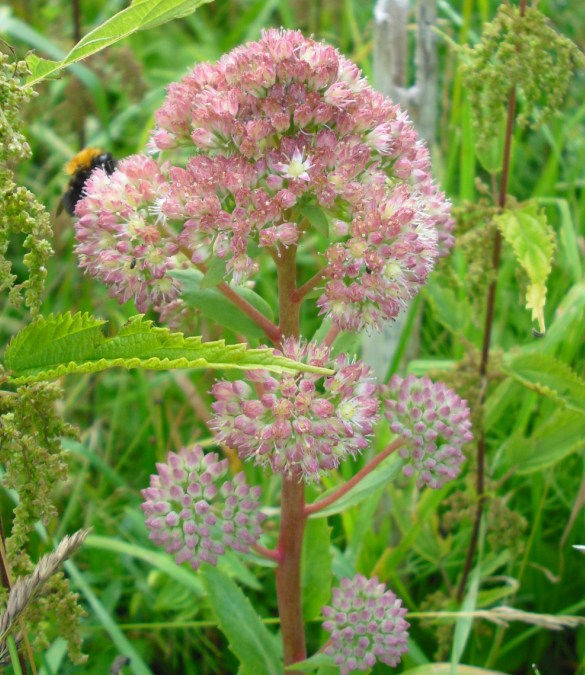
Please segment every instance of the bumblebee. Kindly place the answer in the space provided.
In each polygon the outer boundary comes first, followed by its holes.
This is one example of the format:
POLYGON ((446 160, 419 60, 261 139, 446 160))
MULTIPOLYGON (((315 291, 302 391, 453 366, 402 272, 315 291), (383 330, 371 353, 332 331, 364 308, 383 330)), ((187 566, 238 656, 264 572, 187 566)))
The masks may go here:
POLYGON ((85 148, 74 156, 66 165, 65 170, 70 177, 68 188, 61 200, 57 212, 57 216, 64 209, 71 215, 73 215, 77 203, 83 195, 83 190, 86 182, 94 169, 101 168, 105 170, 107 174, 113 173, 116 167, 116 162, 111 153, 107 152, 100 148, 85 148))

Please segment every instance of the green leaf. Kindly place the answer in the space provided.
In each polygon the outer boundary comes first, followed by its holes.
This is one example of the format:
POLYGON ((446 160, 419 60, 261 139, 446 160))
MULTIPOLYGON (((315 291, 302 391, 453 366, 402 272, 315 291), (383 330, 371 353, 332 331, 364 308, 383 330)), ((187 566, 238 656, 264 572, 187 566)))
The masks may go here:
MULTIPOLYGON (((174 270, 171 274, 181 282, 183 288, 182 297, 188 304, 198 309, 202 315, 212 320, 219 325, 226 327, 249 338, 262 338, 264 334, 262 329, 229 300, 216 288, 207 288, 202 285, 204 275, 196 269, 174 270)), ((234 291, 242 297, 267 318, 272 321, 274 317, 271 307, 264 299, 249 288, 238 286, 233 286, 234 291)))
POLYGON ((505 675, 504 671, 497 671, 474 666, 459 664, 454 667, 449 663, 442 663, 436 662, 422 665, 403 671, 402 675, 505 675))
POLYGON ((508 439, 503 450, 508 463, 519 474, 529 474, 535 472, 540 472, 558 463, 570 454, 585 447, 584 423, 582 414, 569 410, 558 410, 536 427, 530 437, 524 438, 517 435, 508 439))
POLYGON ((526 291, 526 308, 532 310, 532 319, 538 321, 540 331, 545 332, 544 307, 546 299, 546 282, 550 273, 555 247, 553 229, 547 224, 544 212, 537 204, 532 202, 520 209, 508 210, 493 219, 504 238, 511 246, 518 261, 525 271, 530 281, 526 291))
POLYGON ((179 583, 191 592, 194 597, 202 598, 205 594, 200 578, 191 570, 177 564, 170 555, 131 543, 122 541, 109 537, 94 535, 88 535, 83 546, 118 555, 126 555, 143 561, 179 583))
POLYGON ((201 279, 200 286, 202 288, 212 288, 218 285, 222 281, 226 275, 226 264, 225 260, 215 256, 212 260, 206 272, 201 279))
POLYGON ((253 609, 249 601, 235 583, 218 569, 205 565, 202 569, 203 580, 211 607, 218 620, 219 626, 229 642, 230 648, 238 658, 242 666, 242 672, 251 673, 258 675, 277 675, 282 672, 282 664, 273 638, 260 618, 253 609))
POLYGON ((508 356, 505 360, 503 369, 506 373, 526 387, 553 399, 567 408, 585 414, 585 381, 570 369, 568 365, 549 355, 534 353, 508 356))
POLYGON ((84 314, 65 313, 40 318, 25 328, 12 339, 6 350, 4 360, 12 381, 18 383, 52 379, 71 373, 91 373, 114 367, 165 370, 179 368, 265 369, 276 372, 296 372, 300 370, 326 374, 332 372, 300 364, 275 354, 269 349, 248 349, 244 343, 226 345, 224 341, 202 342, 201 337, 185 337, 179 333, 172 333, 167 329, 154 326, 140 315, 130 318, 116 336, 106 338, 102 330, 105 321, 84 314))
POLYGON ((27 80, 28 85, 34 84, 56 73, 69 65, 87 57, 127 37, 137 31, 152 28, 174 19, 186 16, 195 11, 198 7, 212 0, 133 0, 130 6, 116 14, 82 38, 61 61, 54 61, 41 58, 33 54, 27 55, 27 62, 31 72, 27 80))
POLYGON ((309 621, 319 616, 322 608, 330 600, 332 573, 332 558, 330 548, 330 539, 331 529, 328 525, 326 519, 314 519, 307 522, 303 541, 301 568, 301 579, 303 618, 305 622, 309 621))
MULTIPOLYGON (((311 515, 309 519, 317 519, 322 518, 339 513, 359 503, 370 496, 377 488, 389 482, 398 472, 404 463, 397 454, 392 454, 389 458, 385 459, 382 463, 342 497, 327 507, 311 515)), ((318 499, 326 497, 337 488, 334 488, 324 493, 318 499)))
POLYGON ((322 667, 334 667, 337 674, 339 670, 335 665, 332 657, 321 652, 318 652, 309 658, 300 662, 297 662, 285 668, 285 672, 291 670, 297 670, 303 672, 311 672, 317 670, 322 667))
POLYGON ((309 221, 316 231, 325 236, 329 236, 329 224, 325 213, 322 208, 312 204, 308 204, 301 208, 301 215, 309 221))

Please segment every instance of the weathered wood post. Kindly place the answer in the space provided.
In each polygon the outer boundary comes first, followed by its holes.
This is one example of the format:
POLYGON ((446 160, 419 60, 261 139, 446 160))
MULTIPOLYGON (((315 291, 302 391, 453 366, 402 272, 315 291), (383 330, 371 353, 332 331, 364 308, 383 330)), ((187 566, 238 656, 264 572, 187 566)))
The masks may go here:
MULTIPOLYGON (((417 29, 414 83, 408 87, 408 18, 411 0, 377 0, 374 10, 375 33, 374 38, 374 86, 394 101, 407 109, 420 134, 428 143, 431 149, 435 137, 437 102, 437 58, 434 28, 436 21, 436 0, 416 0, 417 12, 417 29)), ((379 379, 384 378, 387 372, 404 326, 409 311, 405 310, 393 321, 384 322, 381 332, 363 336, 363 359, 373 368, 379 379)))

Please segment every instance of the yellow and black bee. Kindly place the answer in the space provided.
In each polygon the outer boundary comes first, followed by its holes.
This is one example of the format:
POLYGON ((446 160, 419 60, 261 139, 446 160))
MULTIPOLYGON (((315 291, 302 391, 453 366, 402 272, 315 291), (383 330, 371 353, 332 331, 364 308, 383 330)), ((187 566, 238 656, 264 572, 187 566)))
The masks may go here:
POLYGON ((68 188, 62 198, 57 211, 57 215, 64 209, 71 215, 73 215, 77 203, 83 195, 83 189, 87 180, 95 168, 103 168, 107 174, 113 173, 116 167, 116 162, 111 153, 107 152, 100 148, 85 148, 75 155, 66 165, 65 170, 70 177, 68 188))

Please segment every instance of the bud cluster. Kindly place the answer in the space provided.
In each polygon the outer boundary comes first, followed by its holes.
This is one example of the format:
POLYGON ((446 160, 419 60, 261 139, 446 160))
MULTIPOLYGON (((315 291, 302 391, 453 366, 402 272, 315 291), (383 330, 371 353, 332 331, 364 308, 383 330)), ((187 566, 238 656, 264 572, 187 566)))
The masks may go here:
POLYGON ((395 594, 387 589, 376 577, 369 579, 358 573, 353 579, 343 578, 340 586, 332 590, 332 605, 323 607, 322 613, 326 620, 322 627, 332 635, 324 649, 325 653, 332 656, 342 675, 358 670, 366 671, 379 661, 393 667, 397 666, 403 653, 407 652, 408 623, 404 618, 407 612, 395 594))
POLYGON ((228 469, 228 460, 219 460, 216 453, 205 454, 199 445, 176 453, 169 453, 167 463, 157 463, 157 474, 151 476, 150 487, 141 491, 145 501, 142 508, 146 516, 146 524, 150 531, 150 539, 175 557, 177 563, 189 562, 195 571, 203 561, 215 565, 219 556, 229 548, 242 552, 248 552, 251 546, 259 540, 264 515, 259 510, 260 487, 250 488, 246 483, 243 472, 224 482, 228 469))
POLYGON ((419 486, 427 485, 433 488, 440 488, 444 483, 457 477, 464 459, 462 447, 472 439, 470 413, 467 403, 441 382, 434 383, 427 377, 418 378, 410 374, 405 378, 396 375, 391 378, 388 386, 383 388, 387 416, 391 430, 407 441, 400 451, 403 457, 409 460, 404 469, 405 475, 410 476, 417 472, 419 486))

